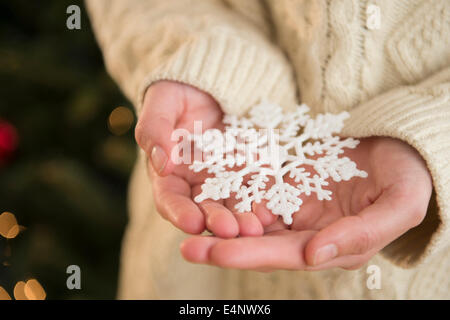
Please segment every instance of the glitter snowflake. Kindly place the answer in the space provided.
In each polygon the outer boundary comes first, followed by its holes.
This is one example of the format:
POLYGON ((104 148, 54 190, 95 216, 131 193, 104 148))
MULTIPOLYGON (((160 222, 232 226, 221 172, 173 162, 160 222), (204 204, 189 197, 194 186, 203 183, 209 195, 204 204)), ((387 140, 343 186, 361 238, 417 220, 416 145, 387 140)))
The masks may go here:
POLYGON ((291 224, 293 220, 292 215, 300 210, 302 204, 301 195, 309 196, 314 192, 318 200, 331 200, 332 191, 326 189, 329 177, 336 182, 346 181, 354 177, 367 177, 367 173, 357 169, 356 164, 347 157, 340 157, 345 148, 355 148, 360 141, 350 138, 343 139, 334 135, 341 131, 345 119, 350 115, 346 112, 335 114, 320 114, 315 118, 311 118, 308 114, 309 109, 305 104, 299 105, 293 113, 283 113, 280 106, 268 102, 263 102, 252 108, 247 116, 241 117, 230 115, 224 116, 225 130, 210 129, 200 134, 191 135, 195 147, 203 153, 201 159, 195 159, 189 168, 195 172, 205 170, 213 176, 206 179, 201 187, 202 192, 193 200, 200 202, 206 199, 220 200, 234 197, 238 200, 234 208, 239 212, 250 212, 253 202, 258 203, 265 199, 267 208, 274 214, 282 216, 284 223, 291 224))

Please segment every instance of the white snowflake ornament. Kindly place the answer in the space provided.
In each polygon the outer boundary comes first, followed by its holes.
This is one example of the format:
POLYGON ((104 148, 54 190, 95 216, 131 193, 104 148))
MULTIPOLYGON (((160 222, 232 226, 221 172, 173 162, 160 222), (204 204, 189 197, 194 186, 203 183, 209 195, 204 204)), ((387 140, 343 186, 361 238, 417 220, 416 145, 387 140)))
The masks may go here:
POLYGON ((283 113, 280 106, 268 102, 263 102, 251 109, 249 115, 241 118, 231 115, 224 115, 225 130, 210 129, 201 134, 195 134, 191 136, 195 146, 201 151, 203 156, 201 160, 196 159, 189 168, 196 172, 207 170, 213 177, 207 178, 201 188, 202 192, 193 200, 200 202, 206 199, 217 200, 231 198, 233 193, 238 201, 234 208, 239 212, 250 212, 252 204, 267 200, 266 206, 273 214, 282 216, 285 224, 292 224, 292 215, 300 210, 302 204, 301 195, 309 196, 314 192, 318 200, 331 200, 331 191, 324 188, 328 185, 327 179, 331 178, 334 182, 346 181, 354 177, 367 177, 367 173, 357 169, 356 164, 347 157, 338 157, 344 152, 343 148, 355 148, 360 141, 350 138, 342 139, 333 135, 341 131, 345 119, 350 115, 346 112, 335 114, 320 114, 314 119, 308 115, 309 108, 305 104, 299 105, 293 113, 283 113))

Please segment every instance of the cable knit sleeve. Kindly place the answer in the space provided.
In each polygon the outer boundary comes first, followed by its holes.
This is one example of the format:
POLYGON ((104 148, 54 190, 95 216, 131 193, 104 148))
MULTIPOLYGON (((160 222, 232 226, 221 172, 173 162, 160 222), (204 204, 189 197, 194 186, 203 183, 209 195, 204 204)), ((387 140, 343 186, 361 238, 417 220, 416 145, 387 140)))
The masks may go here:
MULTIPOLYGON (((97 39, 101 47, 107 69, 126 95, 134 104, 139 112, 145 90, 152 83, 159 80, 172 80, 189 84, 207 92, 213 96, 227 113, 242 114, 259 99, 266 98, 288 107, 293 106, 296 101, 296 90, 291 67, 279 48, 270 42, 270 27, 268 23, 261 25, 265 20, 261 17, 250 19, 241 13, 231 10, 233 6, 220 0, 86 0, 88 10, 97 39)), ((262 8, 258 1, 248 1, 253 3, 262 13, 262 8)))
POLYGON ((415 147, 425 160, 433 179, 434 191, 425 220, 417 227, 409 231, 385 248, 382 252, 387 258, 398 265, 405 267, 411 267, 428 260, 433 255, 449 247, 450 243, 450 68, 446 68, 433 76, 416 85, 399 87, 362 104, 351 111, 351 121, 348 121, 344 130, 344 135, 362 138, 372 136, 388 136, 400 139, 415 147))

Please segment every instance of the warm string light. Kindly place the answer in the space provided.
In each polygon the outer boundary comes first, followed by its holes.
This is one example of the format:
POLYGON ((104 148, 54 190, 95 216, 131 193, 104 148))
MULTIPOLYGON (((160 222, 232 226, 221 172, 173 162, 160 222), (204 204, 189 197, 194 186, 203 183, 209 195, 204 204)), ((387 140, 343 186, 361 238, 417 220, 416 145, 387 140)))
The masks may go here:
POLYGON ((25 284, 24 289, 24 293, 28 301, 29 300, 45 300, 46 296, 46 292, 45 291, 39 282, 35 279, 29 279, 25 284))
POLYGON ((24 281, 20 281, 16 283, 16 284, 13 291, 14 297, 17 300, 28 300, 25 294, 25 283, 24 281))
POLYGON ((134 115, 132 111, 128 108, 120 106, 114 109, 110 114, 108 118, 108 127, 111 132, 115 135, 122 135, 126 133, 132 126, 134 121, 134 115))
POLYGON ((13 213, 7 212, 3 212, 0 216, 0 235, 4 237, 4 238, 11 239, 15 238, 19 233, 20 229, 20 227, 17 222, 16 218, 13 213))
POLYGON ((0 300, 12 300, 11 296, 10 296, 4 288, 0 286, 0 300))
MULTIPOLYGON (((35 279, 30 279, 25 282, 21 281, 17 282, 13 290, 13 295, 16 300, 44 300, 46 297, 46 293, 40 283, 35 279)), ((16 237, 21 230, 21 226, 18 225, 17 220, 14 214, 10 212, 3 212, 0 216, 0 235, 7 239, 12 239, 16 237)), ((1 285, 0 287, 0 300, 12 300, 11 296, 8 293, 1 285)))

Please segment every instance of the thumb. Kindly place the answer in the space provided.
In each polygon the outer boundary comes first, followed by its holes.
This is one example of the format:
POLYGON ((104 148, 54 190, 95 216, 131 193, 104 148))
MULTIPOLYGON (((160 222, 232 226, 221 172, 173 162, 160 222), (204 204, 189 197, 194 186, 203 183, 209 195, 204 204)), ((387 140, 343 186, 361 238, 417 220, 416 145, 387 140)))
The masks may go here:
POLYGON ((178 119, 181 115, 183 107, 176 95, 169 91, 165 88, 161 88, 157 83, 148 89, 144 102, 143 109, 135 129, 135 137, 138 144, 145 152, 149 158, 154 169, 160 176, 165 176, 169 174, 174 170, 174 164, 170 156, 178 143, 172 139, 172 134, 178 119))
POLYGON ((363 255, 375 249, 379 250, 391 242, 410 229, 418 225, 421 221, 422 217, 420 207, 415 200, 410 197, 402 195, 396 192, 387 191, 380 196, 374 203, 361 211, 358 215, 343 217, 322 230, 308 243, 305 252, 305 256, 308 264, 314 266, 320 265, 333 259, 341 256, 354 255, 363 255))

